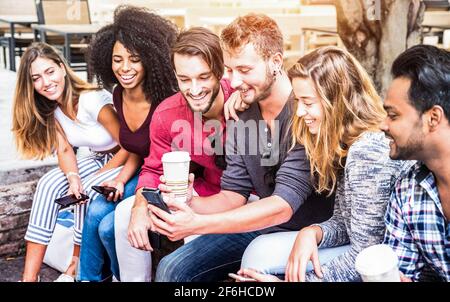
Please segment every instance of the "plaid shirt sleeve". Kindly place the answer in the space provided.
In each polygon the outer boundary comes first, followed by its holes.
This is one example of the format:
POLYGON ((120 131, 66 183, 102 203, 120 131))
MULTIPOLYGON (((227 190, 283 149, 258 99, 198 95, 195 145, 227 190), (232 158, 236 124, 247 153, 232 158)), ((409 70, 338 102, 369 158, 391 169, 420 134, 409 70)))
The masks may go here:
POLYGON ((424 266, 424 262, 415 243, 404 216, 409 214, 407 213, 403 214, 402 210, 403 200, 407 198, 408 183, 409 183, 408 179, 403 179, 398 181, 394 191, 392 192, 385 216, 386 230, 384 241, 384 243, 388 245, 397 253, 399 260, 399 269, 406 277, 410 278, 414 281, 418 281, 422 270, 424 266))

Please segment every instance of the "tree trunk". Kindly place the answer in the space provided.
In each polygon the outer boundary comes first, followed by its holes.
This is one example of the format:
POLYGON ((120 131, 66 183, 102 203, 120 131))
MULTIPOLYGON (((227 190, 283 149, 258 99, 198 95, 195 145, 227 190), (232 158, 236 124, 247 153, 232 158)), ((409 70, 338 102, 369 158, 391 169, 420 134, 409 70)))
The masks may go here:
POLYGON ((391 80, 390 71, 391 66, 395 58, 406 49, 420 42, 421 32, 420 24, 422 23, 425 6, 423 2, 419 0, 336 0, 337 24, 338 34, 346 47, 362 64, 371 76, 379 93, 383 95, 387 88, 391 80))

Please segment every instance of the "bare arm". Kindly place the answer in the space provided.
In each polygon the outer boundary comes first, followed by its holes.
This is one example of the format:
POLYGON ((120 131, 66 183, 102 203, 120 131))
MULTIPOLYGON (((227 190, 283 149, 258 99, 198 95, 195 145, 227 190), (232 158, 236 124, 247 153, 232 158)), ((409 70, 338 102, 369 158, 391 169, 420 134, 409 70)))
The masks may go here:
POLYGON ((125 184, 126 183, 131 179, 136 172, 140 167, 142 163, 142 160, 140 156, 134 153, 130 152, 127 160, 125 163, 123 168, 120 173, 116 176, 116 180, 121 182, 125 184))
MULTIPOLYGON (((109 132, 116 142, 119 142, 119 136, 120 124, 116 113, 111 105, 105 105, 100 111, 98 116, 98 120, 101 125, 109 132)), ((101 173, 110 169, 118 167, 124 164, 127 160, 129 156, 129 152, 122 148, 121 148, 107 164, 100 169, 97 173, 101 173)))
POLYGON ((189 203, 189 205, 196 213, 201 214, 210 214, 223 212, 231 210, 239 207, 244 205, 246 201, 246 198, 240 194, 230 191, 223 190, 218 193, 214 195, 206 197, 193 197, 189 203))
POLYGON ((115 193, 110 193, 106 200, 113 201, 117 201, 123 198, 123 195, 126 183, 131 179, 136 172, 140 166, 142 162, 142 160, 140 156, 131 152, 130 152, 127 160, 125 164, 118 174, 115 178, 104 181, 101 185, 106 186, 117 188, 115 193))
POLYGON ((156 207, 149 205, 150 209, 155 215, 150 216, 157 231, 167 236, 172 240, 178 240, 193 234, 237 233, 255 231, 283 223, 287 221, 291 218, 293 211, 289 204, 280 197, 276 196, 271 196, 222 213, 201 215, 196 213, 186 204, 169 201, 168 204, 171 208, 177 210, 170 214, 165 212, 156 207))
POLYGON ((287 222, 291 217, 293 213, 292 209, 286 201, 277 196, 271 196, 255 202, 246 204, 244 206, 220 213, 208 215, 203 215, 197 230, 196 233, 202 234, 215 233, 233 233, 248 232, 262 229, 281 224, 287 222))
POLYGON ((73 150, 73 148, 67 140, 62 129, 58 122, 56 126, 58 130, 57 133, 57 137, 58 145, 56 150, 57 154, 59 167, 66 176, 69 183, 69 187, 68 194, 75 194, 78 198, 83 191, 83 189, 80 176, 77 174, 79 173, 78 169, 76 156, 73 150))
POLYGON ((78 173, 78 169, 76 156, 73 150, 73 148, 67 140, 65 136, 59 131, 57 131, 57 142, 58 140, 57 153, 58 163, 60 168, 65 175, 70 172, 78 173))

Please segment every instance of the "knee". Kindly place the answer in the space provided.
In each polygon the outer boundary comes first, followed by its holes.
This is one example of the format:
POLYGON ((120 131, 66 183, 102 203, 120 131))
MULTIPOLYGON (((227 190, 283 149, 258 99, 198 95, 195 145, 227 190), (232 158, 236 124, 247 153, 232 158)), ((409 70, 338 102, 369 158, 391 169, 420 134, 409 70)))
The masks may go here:
POLYGON ((252 241, 245 250, 243 254, 241 264, 241 268, 252 268, 260 271, 263 269, 260 265, 263 259, 267 258, 268 254, 268 247, 267 243, 264 239, 263 236, 259 236, 252 241))
POLYGON ((118 232, 126 232, 128 229, 128 225, 130 220, 131 214, 131 210, 134 202, 134 198, 128 198, 118 204, 115 210, 114 219, 114 225, 117 233, 118 232))
POLYGON ((40 178, 37 184, 36 189, 37 192, 46 192, 46 194, 51 194, 53 190, 57 190, 59 186, 55 185, 62 179, 59 179, 56 174, 55 176, 55 171, 51 170, 53 171, 50 171, 40 178))
POLYGON ((181 257, 176 257, 174 252, 162 258, 158 265, 155 278, 155 282, 190 282, 191 278, 187 275, 183 269, 182 265, 181 265, 183 261, 179 261, 181 257))
POLYGON ((103 218, 100 223, 99 226, 98 230, 100 238, 101 238, 102 242, 110 242, 114 240, 114 231, 115 233, 114 226, 114 213, 111 213, 103 218))
POLYGON ((103 218, 109 211, 106 211, 106 207, 105 202, 102 198, 96 198, 90 202, 88 207, 85 221, 88 222, 94 222, 99 223, 103 218))

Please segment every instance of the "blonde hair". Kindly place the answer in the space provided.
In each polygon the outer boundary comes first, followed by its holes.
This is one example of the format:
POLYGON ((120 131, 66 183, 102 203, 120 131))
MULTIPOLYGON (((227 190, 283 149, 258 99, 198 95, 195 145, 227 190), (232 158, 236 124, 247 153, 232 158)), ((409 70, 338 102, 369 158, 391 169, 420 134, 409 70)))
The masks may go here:
POLYGON ((330 195, 335 189, 339 172, 345 165, 345 161, 349 148, 360 136, 365 131, 378 131, 380 122, 384 119, 386 113, 383 108, 381 99, 377 93, 369 76, 362 66, 351 54, 344 50, 333 46, 316 49, 304 56, 287 72, 291 81, 295 78, 309 79, 314 83, 323 111, 323 117, 316 135, 311 134, 303 119, 295 115, 292 122, 292 144, 300 143, 304 145, 311 167, 311 173, 315 180, 315 187, 318 192, 328 191, 330 195))
POLYGON ((95 90, 99 88, 86 82, 79 78, 69 67, 65 61, 58 53, 56 49, 45 43, 38 42, 31 44, 23 54, 17 77, 17 81, 13 104, 12 131, 14 135, 16 147, 19 153, 23 158, 32 159, 43 159, 47 156, 52 154, 57 145, 57 140, 56 131, 60 131, 64 134, 57 124, 54 116, 54 112, 58 106, 58 102, 49 100, 35 91, 33 81, 31 75, 31 65, 38 57, 49 59, 59 65, 63 65, 66 71, 65 84, 61 109, 68 114, 69 118, 76 119, 76 106, 78 102, 79 95, 85 90, 95 90))

